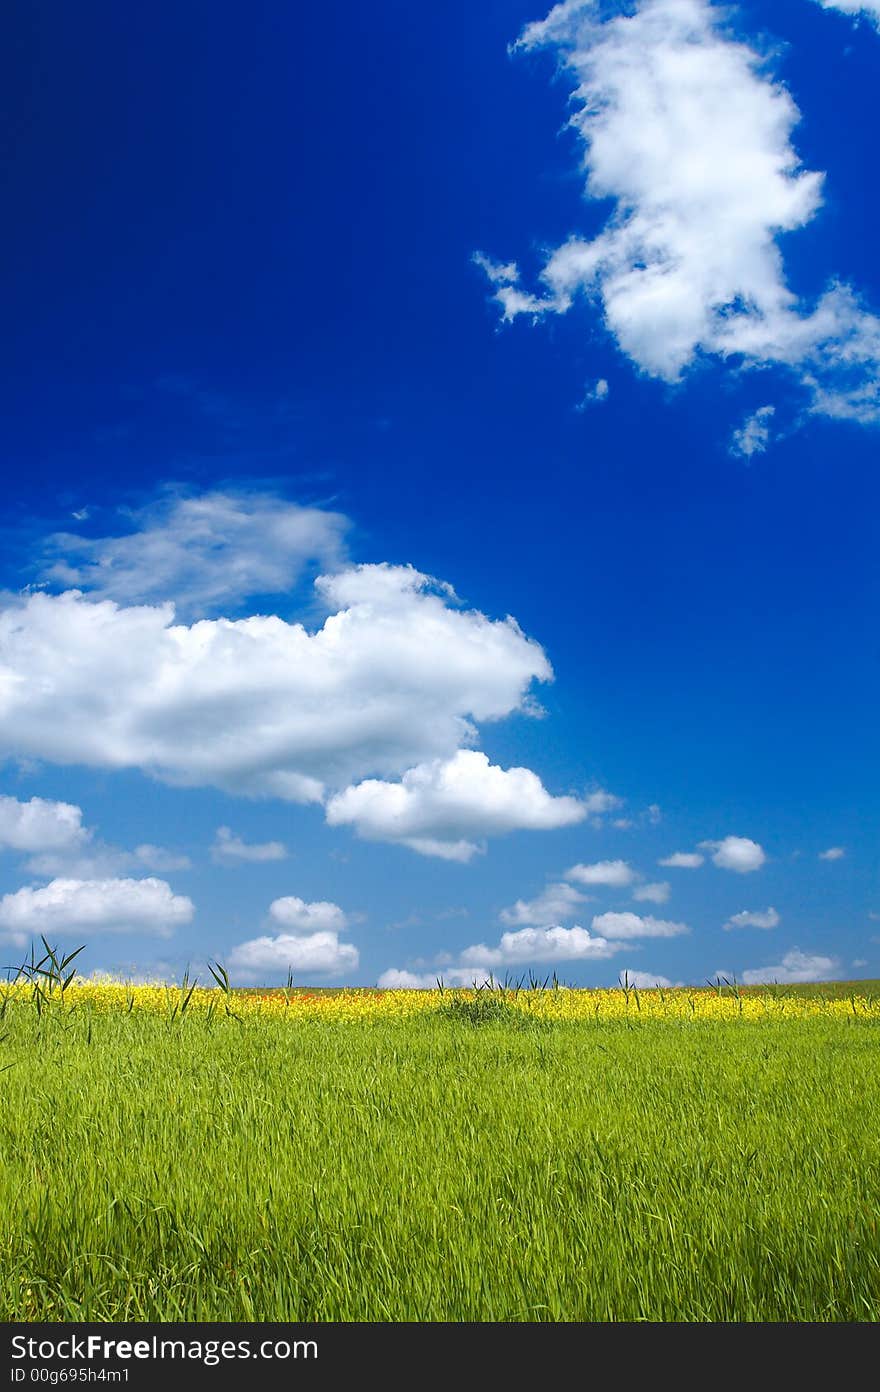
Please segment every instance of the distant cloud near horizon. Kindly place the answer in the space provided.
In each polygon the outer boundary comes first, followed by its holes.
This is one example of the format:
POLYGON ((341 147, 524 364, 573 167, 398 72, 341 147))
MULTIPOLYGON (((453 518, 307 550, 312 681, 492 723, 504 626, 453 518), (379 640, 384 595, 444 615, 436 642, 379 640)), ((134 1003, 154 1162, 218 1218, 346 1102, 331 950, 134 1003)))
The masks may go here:
POLYGON ((359 952, 354 945, 339 942, 338 932, 321 930, 308 934, 280 934, 273 937, 266 935, 242 943, 233 948, 229 956, 228 967, 234 979, 249 982, 269 981, 283 975, 289 970, 296 973, 315 974, 338 978, 348 971, 356 971, 359 964, 359 952))
POLYGON ((743 983, 747 985, 770 984, 774 982, 785 983, 810 983, 832 979, 839 966, 837 959, 815 954, 805 954, 797 947, 785 954, 780 964, 745 971, 742 975, 743 983))
POLYGON ((845 857, 846 853, 845 848, 837 846, 831 847, 824 851, 819 853, 819 859, 826 861, 836 861, 845 857))

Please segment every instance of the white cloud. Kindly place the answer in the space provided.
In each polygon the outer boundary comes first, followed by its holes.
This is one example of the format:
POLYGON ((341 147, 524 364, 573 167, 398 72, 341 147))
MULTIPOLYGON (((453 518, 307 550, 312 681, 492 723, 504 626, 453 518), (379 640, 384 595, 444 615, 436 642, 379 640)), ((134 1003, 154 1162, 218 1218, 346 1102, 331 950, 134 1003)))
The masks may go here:
POLYGON ((349 524, 343 515, 314 507, 305 507, 265 492, 214 492, 188 498, 172 494, 149 506, 126 513, 131 529, 122 535, 89 538, 73 533, 58 533, 49 540, 49 551, 55 558, 42 574, 45 580, 130 605, 173 600, 179 608, 199 611, 239 602, 249 595, 289 594, 307 565, 333 570, 344 560, 344 536, 349 524))
POLYGON ((800 113, 785 87, 771 79, 764 58, 728 33, 726 12, 704 0, 645 0, 630 14, 614 14, 603 23, 593 0, 567 0, 524 31, 517 47, 554 49, 573 83, 571 126, 582 139, 587 198, 614 200, 604 228, 589 241, 575 235, 551 252, 541 273, 542 293, 524 291, 515 262, 502 266, 482 258, 505 318, 568 312, 579 293, 599 301, 606 326, 621 348, 644 373, 675 383, 700 354, 739 358, 748 366, 779 364, 793 369, 808 393, 812 412, 870 422, 880 417, 880 321, 862 308, 851 288, 832 282, 813 309, 802 306, 787 285, 778 238, 809 223, 821 204, 822 174, 803 170, 790 138, 800 113))
POLYGON ((276 841, 261 843, 248 843, 233 833, 229 827, 222 826, 217 829, 214 843, 211 849, 211 857, 216 863, 234 865, 249 862, 259 863, 279 861, 287 858, 287 849, 283 843, 276 841))
POLYGON ((633 899, 637 901, 644 901, 656 903, 665 903, 669 900, 671 888, 669 882, 654 882, 639 886, 633 890, 633 899))
POLYGON ((670 937, 686 934, 690 931, 687 925, 683 923, 656 919, 650 916, 642 917, 630 911, 608 912, 595 916, 592 921, 593 930, 609 940, 627 940, 645 937, 670 937))
POLYGON ((563 883, 554 883, 547 886, 542 893, 531 901, 517 900, 513 906, 503 909, 500 914, 501 921, 509 926, 540 926, 555 925, 576 914, 588 897, 582 894, 571 885, 563 883))
POLYGON ((767 930, 776 928, 781 921, 780 915, 772 906, 765 910, 759 911, 742 911, 731 916, 724 925, 725 931, 741 927, 752 927, 767 930))
POLYGON ((599 818, 610 812, 623 806, 624 799, 605 790, 599 789, 586 795, 584 802, 585 812, 592 818, 599 818))
POLYGON ((575 408, 578 412, 583 412, 593 405, 600 404, 608 399, 610 388, 606 379, 601 378, 586 388, 582 398, 575 408))
POLYGON ((254 981, 264 977, 288 972, 313 973, 336 977, 357 969, 359 964, 359 952, 353 945, 340 943, 337 932, 324 930, 303 935, 281 934, 273 937, 263 936, 237 945, 229 955, 228 966, 238 979, 254 981))
POLYGON ((599 886, 622 887, 631 884, 636 877, 635 873, 625 861, 614 860, 585 864, 579 863, 569 868, 565 873, 566 878, 574 880, 584 885, 599 886))
POLYGON ((781 963, 763 968, 748 970, 743 973, 743 983, 749 985, 777 982, 782 983, 810 983, 833 978, 838 966, 836 959, 819 955, 804 954, 800 949, 795 948, 784 955, 781 963))
POLYGON ((135 862, 144 867, 159 871, 169 872, 189 869, 191 865, 189 857, 169 850, 160 846, 145 843, 137 846, 132 854, 135 862))
POLYGON ((192 868, 188 856, 151 844, 140 844, 132 852, 100 841, 89 840, 80 848, 74 846, 32 855, 27 862, 27 870, 34 875, 70 879, 92 880, 117 878, 129 871, 142 872, 146 870, 168 873, 192 868))
POLYGON ((362 838, 401 843, 422 854, 467 862, 481 847, 474 838, 521 829, 554 829, 584 820, 585 805, 573 797, 551 797, 535 773, 525 768, 503 769, 490 763, 485 753, 462 749, 451 760, 433 760, 409 769, 398 784, 372 779, 347 788, 329 800, 326 814, 329 825, 352 824, 362 838))
POLYGON ((684 852, 676 852, 658 862, 659 866, 667 868, 676 868, 695 869, 700 867, 704 862, 704 858, 700 853, 684 852))
POLYGON ((493 948, 480 944, 469 947, 461 953, 460 960, 463 965, 492 968, 539 962, 545 963, 605 959, 622 949, 604 938, 593 936, 582 927, 576 925, 568 929, 560 926, 532 927, 502 934, 498 946, 493 948))
POLYGON ((730 453, 734 455, 749 458, 756 454, 765 452, 770 441, 770 422, 775 412, 775 406, 766 405, 759 408, 748 416, 741 427, 733 432, 730 448, 730 453))
POLYGON ((874 23, 880 27, 880 0, 817 0, 823 8, 836 10, 845 15, 850 15, 856 17, 864 16, 872 19, 874 23))
POLYGON ((432 760, 450 760, 457 749, 476 740, 475 721, 497 720, 515 711, 530 712, 528 691, 533 680, 550 681, 553 672, 540 645, 526 637, 512 618, 496 621, 456 604, 454 596, 411 567, 364 566, 316 581, 319 594, 332 612, 316 633, 272 615, 175 625, 172 606, 122 608, 108 600, 96 602, 74 591, 58 596, 35 592, 0 609, 0 756, 113 769, 136 768, 178 786, 214 786, 241 794, 276 796, 298 802, 322 801, 327 783, 337 787, 371 776, 393 777, 432 760))
POLYGON ((194 906, 190 898, 173 894, 167 882, 154 878, 139 879, 106 879, 94 880, 56 879, 42 887, 25 887, 0 898, 0 928, 16 936, 73 932, 145 932, 169 937, 176 927, 189 923, 193 918, 194 906))
POLYGON ((729 835, 719 841, 706 841, 700 843, 701 847, 712 852, 712 861, 718 867, 738 873, 749 873, 758 870, 765 864, 766 854, 759 844, 748 838, 729 835))
POLYGON ((478 968, 445 968, 434 973, 417 973, 407 970, 391 968, 382 973, 377 983, 380 988, 393 990, 406 989, 435 989, 440 979, 444 985, 468 988, 489 985, 494 979, 492 973, 478 968))
POLYGON ((852 964, 853 968, 862 968, 868 965, 868 960, 859 958, 857 959, 853 959, 852 964))
POLYGON ((663 976, 649 971, 626 969, 619 972, 619 980, 621 984, 625 982, 628 987, 634 987, 640 990, 648 990, 658 987, 662 988, 673 987, 674 982, 663 976))
POLYGON ((330 930, 337 933, 343 931, 347 927, 348 921, 346 914, 337 904, 325 901, 306 902, 295 896, 285 896, 272 902, 269 911, 271 917, 284 927, 294 931, 313 932, 317 930, 330 930))
POLYGON ((826 861, 836 861, 845 857, 846 853, 845 848, 834 846, 820 853, 818 859, 826 861))
POLYGON ((33 797, 27 803, 10 796, 0 795, 0 850, 7 849, 23 852, 33 852, 69 850, 82 845, 91 835, 82 825, 82 810, 76 805, 33 797))

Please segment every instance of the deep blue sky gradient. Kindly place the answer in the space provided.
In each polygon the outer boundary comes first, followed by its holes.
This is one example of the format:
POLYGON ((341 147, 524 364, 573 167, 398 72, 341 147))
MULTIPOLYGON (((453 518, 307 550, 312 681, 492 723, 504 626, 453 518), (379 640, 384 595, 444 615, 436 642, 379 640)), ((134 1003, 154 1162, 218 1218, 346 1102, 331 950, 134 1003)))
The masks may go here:
MULTIPOLYGON (((76 800, 109 841, 160 841, 189 851, 196 869, 168 879, 198 902, 195 924, 168 944, 112 940, 89 945, 93 966, 217 954, 259 930, 258 916, 278 893, 330 899, 368 916, 356 930, 366 982, 389 966, 498 937, 497 912, 576 861, 624 856, 654 878, 673 878, 673 899, 655 913, 691 923, 690 938, 645 945, 629 962, 681 980, 776 959, 793 944, 840 958, 843 975, 880 975, 877 796, 880 675, 877 431, 854 425, 805 421, 751 463, 727 453, 730 432, 750 409, 791 392, 776 370, 740 375, 708 362, 675 388, 640 378, 586 306, 549 322, 501 327, 473 251, 539 267, 542 247, 599 228, 608 209, 583 203, 574 136, 564 130, 567 90, 546 56, 509 56, 506 46, 543 10, 521 0, 326 6, 182 4, 30 3, 7 12, 0 101, 7 189, 4 225, 2 379, 5 586, 30 580, 40 538, 88 506, 99 524, 115 506, 148 501, 160 486, 266 483, 302 502, 328 503, 351 516, 356 560, 409 562, 452 583, 464 601, 496 617, 510 612, 548 651, 557 682, 540 694, 549 716, 483 727, 482 746, 495 762, 528 764, 558 793, 600 785, 664 814, 658 827, 512 834, 468 867, 428 860, 324 827, 318 812, 74 769, 3 770, 0 791, 76 800), (759 840, 772 858, 760 878, 656 870, 656 857, 731 832, 759 840), (210 866, 204 850, 221 822, 256 840, 282 838, 297 851, 292 861, 225 872, 210 866), (727 914, 773 902, 784 918, 775 934, 721 934, 727 914), (611 386, 606 403, 575 409, 598 376, 611 386), (844 862, 818 863, 818 851, 844 844, 844 862)), ((742 31, 777 46, 773 64, 804 113, 793 139, 806 167, 827 170, 824 207, 809 227, 784 239, 792 287, 814 296, 833 270, 880 303, 873 141, 880 35, 801 0, 740 8, 742 31)), ((613 981, 623 958, 570 971, 584 983, 613 981)), ((24 882, 11 857, 0 862, 0 891, 24 882)), ((608 895, 595 908, 636 906, 608 895)))

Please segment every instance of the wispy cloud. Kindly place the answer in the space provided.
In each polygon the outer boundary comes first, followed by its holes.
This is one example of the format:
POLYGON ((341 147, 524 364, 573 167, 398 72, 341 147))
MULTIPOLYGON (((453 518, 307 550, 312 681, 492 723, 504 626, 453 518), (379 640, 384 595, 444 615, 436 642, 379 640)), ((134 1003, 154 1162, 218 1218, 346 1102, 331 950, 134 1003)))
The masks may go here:
POLYGON ((308 566, 324 570, 338 570, 345 560, 345 535, 350 523, 342 514, 289 501, 271 493, 242 490, 182 496, 172 491, 149 505, 122 513, 126 529, 119 534, 91 537, 78 533, 56 533, 46 544, 50 559, 42 571, 43 580, 59 587, 83 589, 92 596, 129 604, 173 601, 180 612, 203 614, 224 607, 236 608, 252 595, 288 595, 308 566))
POLYGON ((664 903, 668 901, 671 891, 670 883, 665 882, 651 882, 635 887, 632 896, 634 900, 657 903, 664 903))
POLYGON ((742 911, 731 916, 724 925, 725 930, 747 927, 769 930, 777 927, 781 921, 780 915, 772 906, 765 910, 755 911, 742 911))
POLYGON ((854 18, 865 17, 873 21, 880 28, 880 0, 817 0, 824 9, 834 10, 854 18))
POLYGON ((669 856, 659 860, 658 864, 662 867, 671 868, 696 869, 703 865, 705 857, 701 854, 696 852, 675 852, 669 856))
POLYGON ((749 458, 756 454, 765 452, 770 441, 770 423, 775 413, 775 406, 767 404, 757 409, 746 418, 741 427, 733 432, 730 448, 730 453, 734 455, 749 458))
POLYGON ((217 827, 214 844, 211 849, 211 857, 214 862, 223 865, 239 865, 243 863, 262 863, 279 861, 287 858, 288 852, 284 844, 278 841, 272 841, 264 843, 247 843, 227 826, 217 827))

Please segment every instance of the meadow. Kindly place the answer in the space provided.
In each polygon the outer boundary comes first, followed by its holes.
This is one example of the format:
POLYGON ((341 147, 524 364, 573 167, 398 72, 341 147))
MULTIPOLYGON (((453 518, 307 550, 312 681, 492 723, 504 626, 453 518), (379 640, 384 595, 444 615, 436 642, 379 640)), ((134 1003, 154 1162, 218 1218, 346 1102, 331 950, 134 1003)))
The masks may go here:
POLYGON ((34 1321, 876 1321, 880 1312, 880 999, 876 982, 825 988, 577 991, 551 987, 493 991, 231 992, 221 974, 212 990, 84 983, 52 967, 48 975, 0 987, 0 1202, 6 1215, 0 1236, 0 1319, 34 1321))

